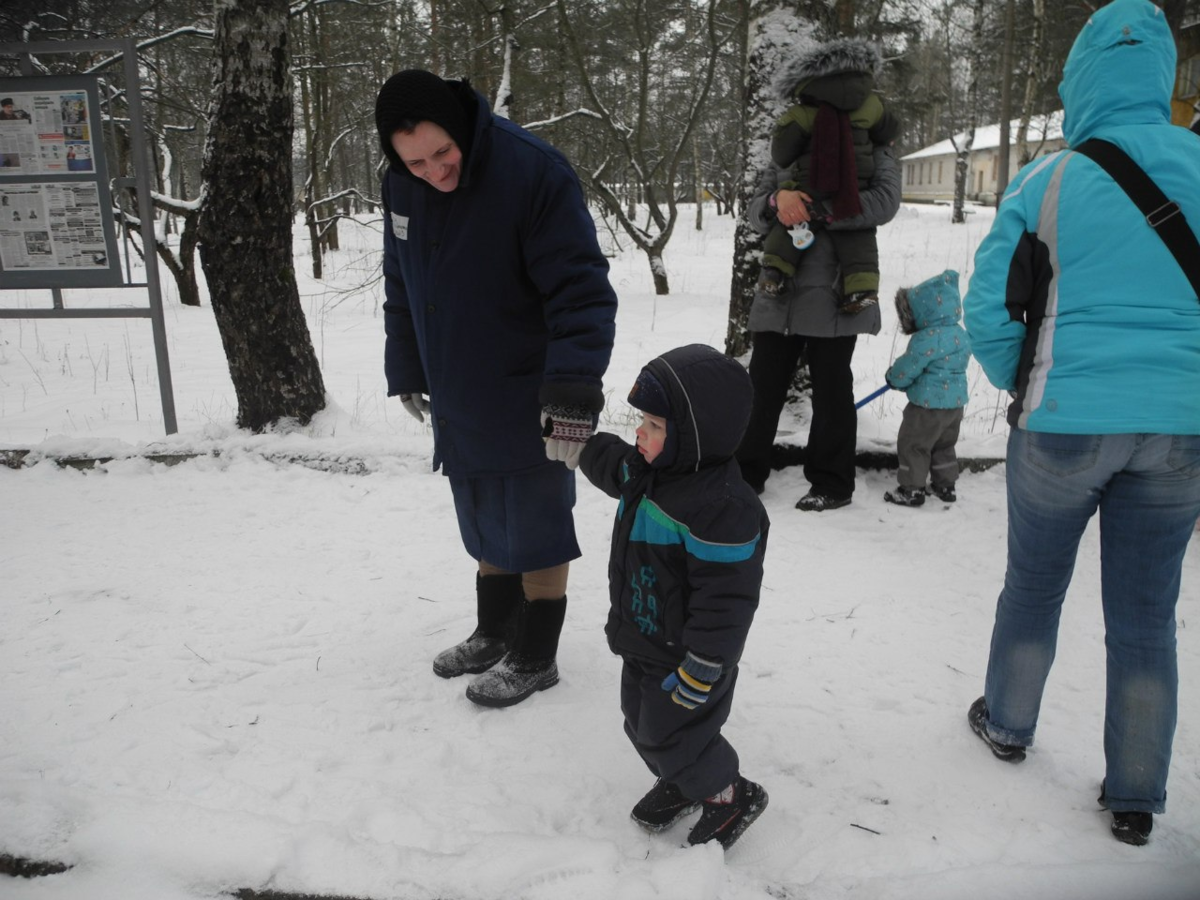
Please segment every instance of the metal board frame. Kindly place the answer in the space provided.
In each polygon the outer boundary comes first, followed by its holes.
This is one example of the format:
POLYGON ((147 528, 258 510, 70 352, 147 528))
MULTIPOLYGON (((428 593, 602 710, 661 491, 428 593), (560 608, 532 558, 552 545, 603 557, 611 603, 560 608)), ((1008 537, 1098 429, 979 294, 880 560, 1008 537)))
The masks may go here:
POLYGON ((130 120, 131 157, 135 175, 111 180, 116 189, 135 187, 144 253, 146 282, 132 283, 126 250, 126 270, 124 279, 120 269, 103 141, 97 128, 93 149, 96 171, 92 173, 53 173, 42 175, 0 176, 0 187, 25 184, 72 183, 95 183, 102 192, 100 202, 106 246, 110 250, 106 266, 70 272, 79 278, 66 277, 68 270, 0 270, 0 289, 50 289, 53 305, 45 308, 0 308, 0 318, 50 319, 59 318, 150 318, 152 327, 164 424, 167 435, 178 432, 167 347, 151 193, 151 163, 147 150, 135 42, 131 38, 116 40, 73 41, 0 44, 0 54, 18 56, 22 75, 0 81, 15 93, 29 93, 40 89, 86 91, 93 124, 99 125, 99 98, 96 75, 40 76, 33 74, 32 57, 83 52, 109 51, 122 62, 130 120), (62 289, 79 287, 146 288, 150 305, 145 307, 67 308, 62 289))

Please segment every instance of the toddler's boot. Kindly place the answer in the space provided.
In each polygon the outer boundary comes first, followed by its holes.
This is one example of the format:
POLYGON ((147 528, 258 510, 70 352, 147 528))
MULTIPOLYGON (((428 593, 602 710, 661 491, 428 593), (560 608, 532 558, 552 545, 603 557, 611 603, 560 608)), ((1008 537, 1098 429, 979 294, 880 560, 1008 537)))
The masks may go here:
POLYGON ((956 501, 956 490, 953 484, 941 486, 935 484, 931 486, 931 492, 943 502, 952 503, 956 501))
POLYGON ((757 290, 769 296, 778 297, 783 291, 785 276, 781 270, 772 266, 763 266, 756 286, 757 290))
POLYGON ((433 672, 444 679, 467 674, 476 674, 486 671, 504 656, 513 637, 519 606, 524 598, 521 574, 476 575, 477 600, 477 628, 467 639, 437 655, 433 664, 433 672))
POLYGON ((873 306, 878 305, 878 292, 873 290, 856 292, 842 298, 838 307, 840 313, 847 315, 855 315, 873 306))
POLYGON ((636 804, 631 813, 631 817, 636 823, 649 832, 656 833, 664 830, 700 806, 701 804, 684 796, 676 785, 660 778, 647 794, 636 804))
POLYGON ((901 506, 910 507, 919 507, 925 502, 926 496, 924 489, 900 486, 893 492, 885 492, 884 497, 885 501, 901 506))
POLYGON ((694 845, 716 840, 727 850, 767 807, 768 795, 761 786, 738 775, 732 784, 718 794, 703 801, 703 813, 689 835, 689 843, 694 845))

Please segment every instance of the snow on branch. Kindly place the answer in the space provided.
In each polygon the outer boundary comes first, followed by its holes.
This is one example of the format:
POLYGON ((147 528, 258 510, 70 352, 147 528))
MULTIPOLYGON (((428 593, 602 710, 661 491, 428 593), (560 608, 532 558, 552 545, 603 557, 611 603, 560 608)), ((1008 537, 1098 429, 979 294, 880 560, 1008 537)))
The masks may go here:
MULTIPOLYGON (((135 51, 141 51, 156 45, 182 36, 193 35, 210 39, 214 38, 214 31, 196 26, 186 26, 148 39, 135 45, 135 51)), ((100 70, 124 58, 124 52, 119 52, 105 59, 85 70, 82 74, 94 74, 100 70)))
POLYGON ((161 194, 151 190, 150 195, 156 207, 181 216, 197 211, 202 207, 205 197, 206 191, 203 185, 200 194, 192 200, 182 200, 161 194))
POLYGON ((313 8, 337 2, 369 7, 379 7, 391 5, 392 0, 303 0, 289 8, 289 18, 299 16, 313 8))
POLYGON ((598 113, 586 108, 582 108, 548 119, 522 124, 523 129, 531 131, 540 128, 547 127, 561 122, 576 116, 584 116, 603 121, 603 117, 598 113))
POLYGON ((352 197, 365 204, 373 208, 379 207, 381 205, 379 201, 371 199, 360 193, 357 189, 349 188, 338 193, 314 200, 306 207, 310 210, 314 210, 320 205, 332 203, 346 197, 352 197))

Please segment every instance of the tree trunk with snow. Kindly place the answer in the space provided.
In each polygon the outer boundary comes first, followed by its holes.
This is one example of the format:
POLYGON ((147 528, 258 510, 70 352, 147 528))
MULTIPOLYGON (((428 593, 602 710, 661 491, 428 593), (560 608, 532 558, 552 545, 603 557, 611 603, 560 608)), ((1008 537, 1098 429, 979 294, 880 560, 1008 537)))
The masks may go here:
POLYGON ((996 194, 996 204, 998 207, 1009 181, 1011 138, 1012 101, 1011 96, 1012 64, 1015 24, 1015 0, 1006 0, 1001 71, 1001 103, 998 160, 998 174, 996 194))
POLYGON ((1028 143, 1028 131, 1037 96, 1043 77, 1043 47, 1046 33, 1045 18, 1045 0, 1033 0, 1030 21, 1031 31, 1021 119, 1019 126, 1016 144, 1018 156, 1018 165, 1023 166, 1031 160, 1028 143))
POLYGON ((759 179, 766 167, 772 165, 769 150, 771 130, 777 117, 783 112, 784 102, 773 93, 772 82, 784 55, 792 53, 802 41, 814 42, 812 24, 795 16, 792 4, 783 0, 751 0, 747 20, 745 76, 743 84, 742 177, 738 190, 737 207, 739 213, 735 230, 730 301, 725 349, 731 356, 742 356, 749 348, 748 319, 760 266, 762 238, 750 225, 746 214, 759 179))
POLYGON ((306 423, 325 406, 325 389, 300 301, 292 260, 292 183, 293 103, 287 28, 288 0, 219 0, 215 3, 214 92, 202 170, 206 197, 199 221, 200 255, 239 406, 237 425, 259 432, 286 417, 306 423))
POLYGON ((965 222, 965 198, 970 177, 970 160, 979 117, 979 79, 982 66, 984 11, 985 0, 975 0, 970 59, 970 80, 968 86, 968 126, 964 146, 959 150, 956 162, 956 179, 952 223, 961 224, 965 222))

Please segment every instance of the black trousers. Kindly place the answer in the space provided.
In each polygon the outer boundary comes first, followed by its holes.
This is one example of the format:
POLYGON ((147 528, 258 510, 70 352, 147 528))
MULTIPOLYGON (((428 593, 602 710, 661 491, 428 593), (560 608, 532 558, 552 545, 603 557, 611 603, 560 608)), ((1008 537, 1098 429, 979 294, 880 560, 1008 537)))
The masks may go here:
POLYGON ((838 499, 850 498, 854 491, 857 414, 854 404, 852 361, 857 335, 823 338, 755 331, 749 373, 754 389, 754 401, 747 429, 736 455, 744 478, 754 488, 762 487, 770 473, 771 451, 790 384, 801 355, 806 354, 812 387, 812 416, 808 443, 805 449, 804 474, 815 492, 838 499))
POLYGON ((660 685, 672 670, 646 666, 626 658, 621 675, 621 706, 625 719, 625 732, 644 762, 654 775, 676 785, 685 796, 694 800, 702 800, 721 791, 735 780, 739 771, 738 754, 720 732, 730 712, 738 670, 726 671, 712 689, 707 702, 691 710, 675 703, 660 685))

